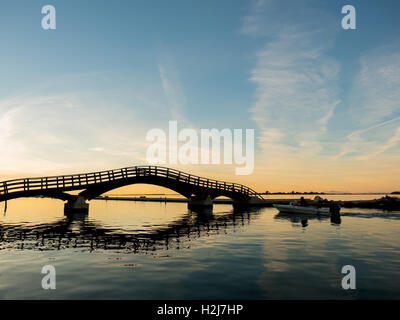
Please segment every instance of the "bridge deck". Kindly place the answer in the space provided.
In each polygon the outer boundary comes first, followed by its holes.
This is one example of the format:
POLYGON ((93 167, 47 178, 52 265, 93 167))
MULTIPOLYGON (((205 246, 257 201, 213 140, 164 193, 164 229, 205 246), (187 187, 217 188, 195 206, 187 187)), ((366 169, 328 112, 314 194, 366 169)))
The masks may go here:
POLYGON ((220 190, 232 192, 245 195, 251 198, 263 199, 258 193, 246 186, 240 184, 204 178, 199 176, 193 175, 177 170, 165 167, 155 166, 137 166, 111 170, 81 174, 18 179, 0 182, 0 201, 25 196, 39 195, 43 191, 58 191, 60 192, 78 190, 83 190, 91 186, 104 183, 119 181, 130 178, 151 176, 152 177, 162 177, 187 184, 188 185, 206 188, 210 190, 220 190))

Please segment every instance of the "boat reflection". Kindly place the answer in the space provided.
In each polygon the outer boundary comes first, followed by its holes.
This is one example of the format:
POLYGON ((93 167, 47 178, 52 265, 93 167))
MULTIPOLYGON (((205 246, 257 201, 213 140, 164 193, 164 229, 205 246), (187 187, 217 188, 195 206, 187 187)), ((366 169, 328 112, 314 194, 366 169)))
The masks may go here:
POLYGON ((259 215, 260 211, 256 209, 235 211, 224 213, 213 214, 211 210, 207 211, 190 211, 181 219, 164 226, 159 226, 146 232, 129 232, 104 226, 100 222, 91 220, 84 214, 65 215, 65 217, 54 223, 33 225, 14 225, 0 224, 0 250, 59 250, 71 248, 78 248, 90 252, 97 250, 118 250, 136 253, 160 250, 177 249, 188 246, 188 241, 201 237, 215 234, 233 232, 238 228, 247 225, 259 215))
POLYGON ((275 215, 274 219, 289 220, 294 226, 298 227, 300 223, 303 228, 307 228, 309 220, 327 221, 329 220, 332 224, 333 225, 339 225, 341 224, 341 220, 340 216, 329 216, 306 214, 299 214, 291 213, 279 212, 279 213, 275 215))

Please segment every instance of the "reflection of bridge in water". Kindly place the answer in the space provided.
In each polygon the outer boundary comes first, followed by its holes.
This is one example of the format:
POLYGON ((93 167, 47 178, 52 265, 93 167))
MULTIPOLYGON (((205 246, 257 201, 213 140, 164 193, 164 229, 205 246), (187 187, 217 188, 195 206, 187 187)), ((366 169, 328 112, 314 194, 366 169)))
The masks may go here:
POLYGON ((53 223, 34 225, 0 225, 0 250, 58 250, 72 248, 84 249, 88 251, 101 250, 119 250, 132 253, 149 252, 159 250, 178 249, 187 246, 187 242, 201 237, 222 233, 234 232, 238 228, 248 225, 259 214, 259 210, 243 210, 213 215, 211 210, 199 212, 191 211, 181 219, 164 226, 145 232, 141 231, 130 233, 115 229, 104 227, 99 223, 89 220, 86 214, 69 214, 63 219, 53 223))
POLYGON ((23 197, 49 197, 67 201, 65 208, 71 211, 88 210, 87 200, 91 200, 105 193, 117 188, 138 183, 158 185, 172 190, 187 198, 189 207, 203 207, 212 206, 212 200, 221 196, 231 198, 235 206, 263 205, 265 201, 258 193, 244 185, 200 177, 169 168, 154 166, 136 166, 127 168, 82 174, 20 179, 0 182, 0 202, 23 197), (80 191, 79 195, 70 195, 67 191, 80 191))

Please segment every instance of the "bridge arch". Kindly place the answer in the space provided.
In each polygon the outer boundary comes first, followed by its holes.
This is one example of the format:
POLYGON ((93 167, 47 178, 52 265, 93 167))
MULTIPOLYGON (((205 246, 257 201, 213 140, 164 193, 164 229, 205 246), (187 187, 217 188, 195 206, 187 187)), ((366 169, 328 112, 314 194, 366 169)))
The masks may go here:
POLYGON ((106 183, 87 188, 86 190, 85 190, 78 194, 82 196, 87 200, 91 200, 113 190, 123 187, 129 186, 137 184, 142 184, 153 185, 163 187, 179 194, 188 199, 192 196, 190 191, 186 190, 181 186, 174 184, 169 183, 160 179, 156 177, 138 177, 136 178, 131 178, 118 181, 111 183, 106 183))
POLYGON ((170 189, 182 195, 192 201, 210 201, 216 197, 223 196, 230 198, 236 202, 244 203, 249 201, 262 203, 264 200, 258 193, 244 185, 200 177, 169 168, 156 166, 137 166, 112 170, 82 174, 59 176, 20 179, 0 182, 0 201, 5 201, 16 198, 41 196, 62 199, 70 202, 77 198, 77 196, 70 195, 66 192, 71 191, 84 190, 79 193, 80 198, 86 200, 91 200, 107 192, 120 187, 141 183, 156 185, 170 189))

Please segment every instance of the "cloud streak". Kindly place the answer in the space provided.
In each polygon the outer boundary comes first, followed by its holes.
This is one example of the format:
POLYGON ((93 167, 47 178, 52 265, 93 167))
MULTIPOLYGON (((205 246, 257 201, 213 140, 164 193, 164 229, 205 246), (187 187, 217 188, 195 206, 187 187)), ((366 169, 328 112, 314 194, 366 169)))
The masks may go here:
POLYGON ((355 83, 350 95, 350 101, 349 114, 352 119, 352 123, 357 129, 348 135, 346 140, 342 147, 338 157, 353 155, 359 159, 367 160, 398 146, 399 141, 400 121, 400 44, 390 44, 392 45, 383 46, 364 54, 360 59, 361 70, 355 79, 355 83))
POLYGON ((129 114, 115 112, 119 108, 114 104, 113 109, 100 107, 96 101, 86 102, 84 94, 76 95, 62 93, 49 96, 41 95, 18 97, 0 101, 0 148, 2 152, 0 159, 0 176, 6 176, 23 173, 33 174, 54 173, 66 170, 84 170, 103 169, 109 167, 112 162, 116 165, 134 163, 145 159, 145 149, 144 136, 141 128, 144 124, 137 121, 129 114))
POLYGON ((337 91, 339 64, 333 59, 327 56, 326 52, 330 47, 331 43, 326 41, 327 34, 332 35, 332 30, 320 28, 315 16, 324 19, 325 13, 317 14, 316 10, 305 6, 305 2, 301 1, 285 11, 281 3, 273 1, 259 1, 254 3, 251 13, 244 20, 243 33, 248 34, 265 39, 265 45, 256 54, 256 65, 251 72, 250 80, 255 83, 257 87, 255 97, 256 101, 251 108, 252 118, 260 129, 260 135, 259 142, 264 150, 268 150, 273 146, 279 146, 281 151, 314 154, 321 152, 323 147, 320 141, 327 130, 327 125, 334 112, 335 107, 340 101, 337 91), (295 17, 298 9, 305 13, 300 19, 295 17), (278 19, 274 13, 282 12, 278 19), (315 18, 309 20, 311 16, 315 18))
POLYGON ((338 26, 337 16, 333 17, 319 10, 319 3, 311 0, 291 2, 268 0, 253 1, 249 14, 244 19, 240 32, 262 44, 255 53, 255 62, 249 78, 256 86, 254 101, 250 109, 251 116, 258 127, 258 141, 262 151, 256 162, 256 179, 260 185, 270 184, 273 190, 287 190, 300 188, 329 190, 374 191, 391 190, 399 173, 396 163, 400 160, 396 149, 399 143, 399 74, 397 49, 382 48, 363 55, 360 59, 360 72, 354 79, 353 88, 343 87, 346 72, 341 72, 341 60, 335 55, 338 26))
POLYGON ((185 118, 184 113, 186 102, 186 98, 182 86, 180 79, 179 74, 178 68, 173 64, 169 63, 170 64, 159 64, 159 70, 162 86, 166 100, 166 104, 168 107, 170 115, 172 120, 175 120, 180 122, 189 123, 189 121, 185 118))

